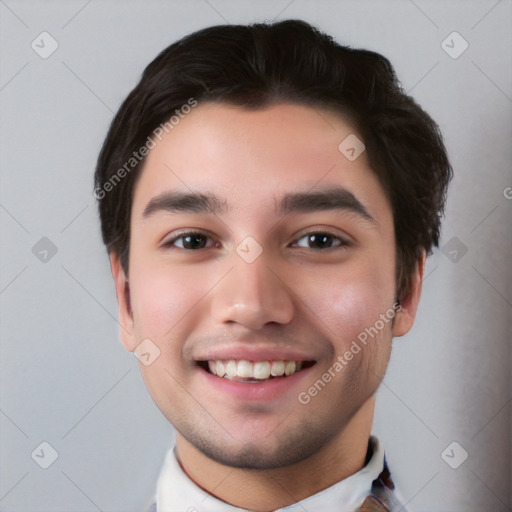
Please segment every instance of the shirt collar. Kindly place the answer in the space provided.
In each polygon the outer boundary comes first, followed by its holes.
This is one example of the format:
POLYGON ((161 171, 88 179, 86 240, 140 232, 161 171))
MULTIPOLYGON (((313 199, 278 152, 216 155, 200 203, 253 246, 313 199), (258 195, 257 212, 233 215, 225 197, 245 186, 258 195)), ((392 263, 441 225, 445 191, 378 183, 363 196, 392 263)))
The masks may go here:
MULTIPOLYGON (((321 510, 325 512, 335 511, 354 512, 371 490, 373 480, 377 479, 384 467, 384 450, 381 442, 375 436, 371 436, 369 442, 373 453, 368 463, 360 471, 324 490, 299 502, 277 510, 274 512, 301 512, 305 510, 321 510)), ((188 477, 181 467, 176 457, 175 448, 168 450, 157 484, 157 512, 248 512, 244 509, 229 505, 203 490, 188 477)))

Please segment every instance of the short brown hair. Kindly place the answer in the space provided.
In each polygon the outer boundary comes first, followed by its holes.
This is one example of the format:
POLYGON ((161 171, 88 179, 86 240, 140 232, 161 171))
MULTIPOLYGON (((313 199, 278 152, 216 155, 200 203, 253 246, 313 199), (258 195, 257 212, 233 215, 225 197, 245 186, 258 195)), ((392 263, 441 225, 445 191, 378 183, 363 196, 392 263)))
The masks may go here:
POLYGON ((113 178, 160 124, 164 123, 191 98, 199 102, 224 102, 252 109, 261 108, 280 101, 327 108, 348 116, 363 139, 371 167, 379 179, 392 205, 396 238, 397 262, 397 298, 408 291, 411 279, 422 251, 429 253, 438 243, 448 184, 452 176, 452 171, 438 126, 426 112, 401 88, 390 62, 379 53, 343 46, 304 21, 288 20, 277 23, 265 24, 214 26, 192 33, 163 50, 146 68, 140 81, 123 103, 113 120, 99 155, 95 175, 95 190, 103 193, 98 197, 103 239, 109 251, 119 254, 124 270, 128 272, 130 217, 135 184, 143 159, 114 183, 113 178), (111 182, 108 194, 103 186, 111 182))

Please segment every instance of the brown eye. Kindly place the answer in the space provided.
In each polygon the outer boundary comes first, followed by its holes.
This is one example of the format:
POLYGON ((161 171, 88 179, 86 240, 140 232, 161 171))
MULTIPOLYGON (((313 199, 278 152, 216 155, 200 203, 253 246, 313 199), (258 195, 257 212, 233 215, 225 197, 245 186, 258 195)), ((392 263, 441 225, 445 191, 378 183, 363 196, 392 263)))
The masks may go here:
POLYGON ((204 249, 208 245, 209 237, 201 233, 193 232, 189 232, 187 233, 182 233, 165 243, 165 247, 175 247, 181 249, 194 251, 195 250, 204 249))
POLYGON ((334 248, 335 247, 346 246, 350 244, 347 241, 335 235, 330 233, 318 232, 309 233, 299 238, 297 242, 297 246, 307 248, 318 250, 334 248), (302 239, 306 242, 301 243, 302 239))

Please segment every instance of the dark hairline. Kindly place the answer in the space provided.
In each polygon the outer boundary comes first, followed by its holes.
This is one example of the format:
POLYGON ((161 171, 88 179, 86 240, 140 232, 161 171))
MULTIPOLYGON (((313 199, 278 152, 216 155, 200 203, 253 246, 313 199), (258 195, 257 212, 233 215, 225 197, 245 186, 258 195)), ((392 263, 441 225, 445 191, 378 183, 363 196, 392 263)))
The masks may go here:
MULTIPOLYGON (((225 103, 247 109, 260 109, 275 103, 289 103, 330 110, 347 119, 366 146, 370 169, 376 174, 391 204, 395 229, 399 294, 407 292, 414 269, 423 249, 428 253, 439 243, 440 222, 445 206, 447 186, 453 174, 438 125, 402 88, 389 59, 375 52, 341 45, 328 35, 302 20, 285 20, 274 23, 257 23, 249 25, 219 25, 205 28, 186 36, 163 50, 146 68, 139 83, 126 99, 116 115, 99 156, 96 171, 96 185, 106 181, 126 156, 159 124, 191 97, 201 102, 225 103)), ((103 238, 109 252, 114 251, 120 256, 123 266, 127 271, 128 261, 130 220, 133 203, 133 192, 143 167, 142 161, 108 199, 99 203, 103 238)))

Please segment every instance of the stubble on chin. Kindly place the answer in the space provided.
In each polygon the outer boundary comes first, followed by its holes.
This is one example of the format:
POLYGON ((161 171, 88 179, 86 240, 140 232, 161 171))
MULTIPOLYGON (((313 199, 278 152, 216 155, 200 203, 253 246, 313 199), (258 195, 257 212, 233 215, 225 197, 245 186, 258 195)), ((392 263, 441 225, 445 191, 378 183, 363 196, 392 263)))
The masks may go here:
POLYGON ((309 419, 303 419, 300 423, 292 425, 281 425, 273 432, 263 439, 260 445, 252 441, 240 442, 235 435, 231 438, 228 434, 214 438, 194 428, 186 432, 179 431, 192 445, 209 458, 227 467, 252 470, 265 470, 283 468, 300 462, 319 452, 332 438, 333 434, 326 431, 309 419))

